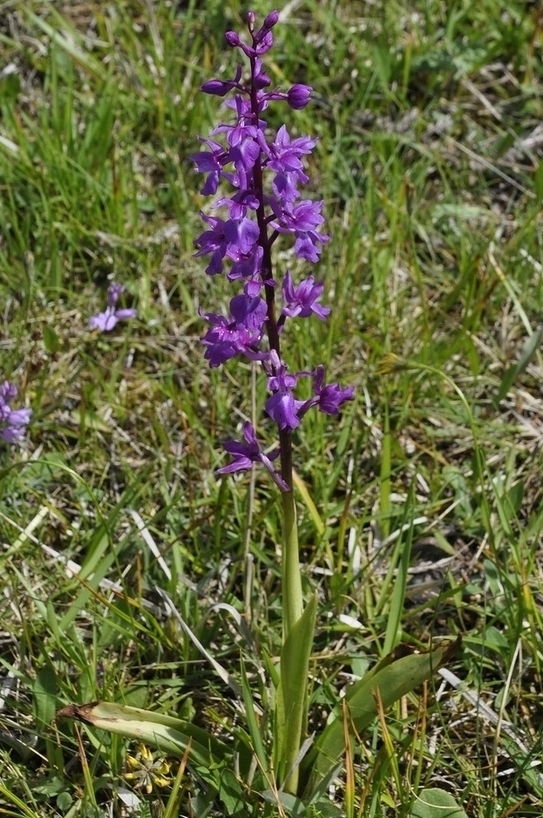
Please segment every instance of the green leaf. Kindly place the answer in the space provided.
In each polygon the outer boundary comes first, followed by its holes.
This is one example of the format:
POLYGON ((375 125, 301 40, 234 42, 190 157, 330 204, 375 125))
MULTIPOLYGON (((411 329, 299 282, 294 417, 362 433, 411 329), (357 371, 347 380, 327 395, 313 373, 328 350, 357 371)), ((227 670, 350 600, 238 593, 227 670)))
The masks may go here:
POLYGON ((5 105, 9 103, 15 103, 19 95, 21 87, 21 82, 17 72, 15 71, 10 71, 0 76, 0 104, 5 105))
MULTIPOLYGON (((388 706, 430 678, 442 666, 448 662, 460 645, 460 638, 430 652, 398 656, 400 651, 396 651, 383 659, 362 679, 353 685, 347 693, 345 701, 352 734, 359 734, 369 726, 377 714, 376 692, 378 691, 383 707, 388 706)), ((345 750, 343 715, 343 704, 336 706, 330 717, 329 722, 304 761, 303 766, 309 779, 305 791, 306 800, 311 800, 325 788, 334 774, 345 750)))
POLYGON ((534 177, 534 187, 536 195, 538 205, 542 204, 543 198, 543 160, 541 160, 538 165, 535 172, 534 177))
POLYGON ((306 808, 302 801, 289 793, 281 792, 273 792, 270 790, 266 790, 261 793, 264 800, 271 804, 276 806, 280 804, 283 810, 289 818, 306 818, 307 813, 306 808))
POLYGON ((232 817, 240 815, 246 815, 246 796, 242 786, 231 769, 226 769, 222 773, 219 791, 218 795, 226 809, 228 815, 232 817))
POLYGON ((313 595, 301 616, 291 629, 281 651, 280 676, 280 684, 277 692, 276 725, 276 766, 279 781, 289 776, 284 788, 295 793, 298 779, 298 769, 292 770, 300 750, 302 734, 307 717, 307 692, 309 661, 312 650, 316 616, 317 596, 313 595))
POLYGON ((408 582, 411 551, 414 529, 413 519, 414 519, 413 511, 415 507, 414 486, 411 485, 407 502, 405 504, 405 510, 400 528, 401 535, 396 546, 392 563, 396 572, 388 617, 383 652, 389 653, 399 644, 401 636, 401 621, 404 608, 405 594, 408 582))
POLYGON ((34 708, 36 721, 42 726, 49 725, 54 718, 57 705, 57 682, 55 672, 52 665, 47 664, 41 668, 34 684, 34 708))
POLYGON ((293 482, 305 505, 310 516, 311 516, 317 532, 319 536, 323 536, 325 529, 325 525, 309 492, 306 484, 297 473, 294 469, 293 471, 293 482))
POLYGON ((44 344, 46 351, 50 354, 54 354, 59 351, 60 345, 59 336, 53 328, 47 325, 45 325, 43 329, 43 338, 44 344))
POLYGON ((453 797, 447 792, 438 788, 429 788, 421 791, 411 813, 410 818, 467 818, 465 811, 458 805, 453 797))
POLYGON ((189 760, 207 782, 218 788, 219 783, 216 773, 218 764, 231 756, 231 750, 218 739, 200 728, 186 721, 160 713, 153 712, 116 703, 102 702, 94 702, 82 705, 69 705, 57 712, 57 717, 79 720, 95 728, 113 733, 154 746, 166 753, 181 757, 190 745, 189 760))

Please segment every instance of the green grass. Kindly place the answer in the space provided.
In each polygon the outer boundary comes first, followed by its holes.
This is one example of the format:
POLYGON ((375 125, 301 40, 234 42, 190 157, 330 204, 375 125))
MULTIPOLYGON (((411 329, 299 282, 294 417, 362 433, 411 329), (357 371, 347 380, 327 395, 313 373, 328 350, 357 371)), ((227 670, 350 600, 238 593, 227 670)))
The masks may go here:
MULTIPOLYGON (((543 795, 540 691, 543 683, 541 438, 543 419, 541 354, 535 344, 500 392, 501 383, 541 321, 543 302, 541 209, 543 178, 541 142, 526 142, 543 118, 542 20, 537 5, 520 2, 315 2, 292 3, 277 33, 270 69, 274 83, 306 82, 315 88, 315 103, 301 112, 284 111, 292 131, 319 135, 310 168, 312 193, 325 199, 331 237, 319 269, 333 310, 329 322, 292 326, 287 351, 296 369, 326 363, 332 378, 356 384, 357 398, 338 421, 309 415, 295 440, 295 467, 317 511, 300 496, 300 535, 307 592, 317 588, 320 600, 311 684, 312 716, 318 726, 342 687, 400 641, 423 647, 447 634, 465 637, 452 671, 464 682, 458 691, 441 679, 401 701, 362 740, 354 765, 354 802, 340 781, 331 797, 347 815, 406 816, 422 788, 440 786, 456 796, 470 818, 540 815, 543 795), (498 715, 496 724, 473 703, 478 698, 498 715)), ((0 452, 1 613, 0 814, 32 817, 122 814, 120 787, 135 788, 125 776, 137 746, 53 718, 63 705, 105 699, 172 713, 225 735, 236 719, 234 697, 174 619, 166 618, 154 586, 163 588, 205 648, 241 683, 240 662, 263 707, 267 693, 259 674, 264 655, 277 656, 281 641, 280 522, 275 488, 259 472, 253 492, 247 479, 216 480, 215 470, 223 461, 220 444, 251 412, 250 369, 238 364, 211 373, 202 357, 200 309, 219 312, 230 296, 226 284, 207 278, 192 251, 203 200, 188 157, 221 116, 216 100, 198 93, 200 82, 233 66, 221 33, 239 24, 241 3, 179 2, 50 3, 14 1, 2 11, 0 98, 0 268, 2 377, 16 383, 34 414, 26 446, 0 452), (102 308, 109 278, 123 282, 140 318, 98 338, 87 331, 88 316, 102 308), (219 601, 246 615, 255 644, 248 641, 219 601), (67 572, 66 559, 82 567, 67 572)), ((179 760, 173 761, 170 786, 136 789, 141 815, 205 815, 199 780, 186 769, 174 786, 179 760)), ((270 815, 248 789, 243 816, 270 815)), ((259 382, 253 397, 260 411, 265 395, 259 382)))

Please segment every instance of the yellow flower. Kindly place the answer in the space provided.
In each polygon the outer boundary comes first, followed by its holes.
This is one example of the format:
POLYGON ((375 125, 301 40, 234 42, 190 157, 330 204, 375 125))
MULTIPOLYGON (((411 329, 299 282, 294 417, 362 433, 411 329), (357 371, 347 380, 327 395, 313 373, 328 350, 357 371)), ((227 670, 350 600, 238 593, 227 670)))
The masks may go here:
POLYGON ((172 782, 168 776, 171 765, 162 758, 154 760, 152 753, 146 745, 139 745, 135 756, 127 755, 126 760, 128 771, 123 774, 125 779, 133 782, 136 789, 144 790, 148 794, 152 793, 153 789, 167 786, 172 782))

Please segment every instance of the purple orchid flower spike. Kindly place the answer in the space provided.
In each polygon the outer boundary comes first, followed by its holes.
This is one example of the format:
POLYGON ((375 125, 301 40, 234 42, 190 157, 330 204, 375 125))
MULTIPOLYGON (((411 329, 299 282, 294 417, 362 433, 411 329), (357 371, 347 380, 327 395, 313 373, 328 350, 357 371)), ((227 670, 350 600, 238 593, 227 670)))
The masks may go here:
POLYGON ((210 325, 202 340, 210 367, 217 367, 237 357, 261 364, 267 378, 268 396, 264 406, 265 412, 278 426, 281 458, 281 480, 261 454, 253 427, 245 427, 245 443, 230 441, 225 446, 234 459, 230 467, 223 467, 219 473, 242 470, 255 462, 263 463, 283 491, 291 491, 291 479, 282 479, 291 472, 291 436, 305 413, 312 407, 328 414, 337 414, 344 402, 353 398, 353 389, 324 383, 324 366, 313 371, 290 372, 280 352, 288 321, 315 316, 324 321, 331 309, 321 303, 325 285, 310 275, 296 282, 290 269, 279 276, 272 263, 272 247, 276 241, 290 242, 297 259, 316 264, 329 237, 324 231, 323 202, 304 198, 301 188, 309 182, 305 163, 318 141, 309 135, 292 137, 284 123, 273 133, 263 116, 270 103, 285 102, 294 111, 307 106, 313 89, 305 84, 293 84, 285 91, 274 87, 263 61, 273 45, 272 30, 280 19, 277 11, 270 12, 258 28, 253 11, 247 15, 248 42, 235 31, 226 32, 226 41, 250 65, 247 79, 240 64, 231 79, 210 79, 201 86, 205 93, 224 98, 224 105, 233 122, 217 124, 209 138, 199 137, 203 148, 192 157, 197 171, 205 175, 201 194, 214 196, 213 210, 222 209, 222 216, 201 213, 206 227, 195 242, 196 256, 207 258, 206 274, 213 276, 224 274, 233 285, 238 281, 244 292, 230 299, 230 316, 200 312, 210 325), (303 376, 313 378, 313 395, 308 401, 296 398, 299 379, 303 376), (229 188, 225 195, 221 191, 222 184, 229 188))
POLYGON ((131 319, 137 317, 137 310, 132 308, 119 308, 116 306, 120 296, 126 288, 122 285, 117 283, 111 283, 108 289, 107 304, 105 311, 92 316, 89 320, 89 328, 92 330, 98 330, 102 332, 109 332, 115 327, 118 321, 131 319))

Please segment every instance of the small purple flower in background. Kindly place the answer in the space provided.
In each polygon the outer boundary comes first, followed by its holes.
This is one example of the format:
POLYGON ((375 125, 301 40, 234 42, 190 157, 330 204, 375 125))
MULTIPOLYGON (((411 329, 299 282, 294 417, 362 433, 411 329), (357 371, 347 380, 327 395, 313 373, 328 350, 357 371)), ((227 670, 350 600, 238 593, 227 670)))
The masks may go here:
POLYGON ((104 332, 109 332, 115 327, 118 321, 131 319, 137 317, 137 310, 132 308, 117 308, 118 299, 125 289, 123 285, 115 283, 111 283, 108 290, 106 311, 92 316, 89 320, 89 328, 93 330, 95 329, 104 332))
POLYGON ((279 20, 279 12, 271 11, 257 30, 253 11, 247 14, 247 26, 251 42, 246 44, 236 32, 230 31, 224 35, 229 46, 240 50, 249 61, 249 78, 243 81, 243 68, 239 64, 232 80, 210 79, 201 86, 203 93, 229 98, 224 101, 227 111, 235 117, 232 124, 219 123, 209 138, 200 138, 203 149, 191 157, 198 171, 206 175, 201 194, 216 196, 222 183, 229 185, 230 193, 215 199, 213 208, 226 210, 226 218, 201 214, 206 227, 195 242, 197 257, 208 256, 206 273, 211 276, 224 273, 231 283, 240 282, 244 292, 230 300, 230 317, 201 312, 210 325, 202 340, 210 366, 217 367, 237 356, 260 362, 266 375, 269 395, 265 404, 265 413, 278 425, 280 444, 279 451, 269 456, 262 455, 253 425, 245 424, 243 432, 245 442, 228 441, 224 446, 234 461, 218 471, 222 474, 248 469, 256 462, 263 463, 281 490, 290 492, 291 474, 291 434, 307 411, 313 407, 329 415, 337 414, 344 402, 353 399, 354 389, 324 383, 324 368, 321 364, 315 370, 290 373, 281 352, 286 322, 293 318, 326 317, 331 310, 320 302, 325 285, 310 275, 296 283, 290 270, 279 276, 272 263, 272 245, 281 237, 290 238, 296 258, 311 263, 318 263, 323 245, 331 238, 323 232, 323 202, 305 199, 299 189, 310 180, 304 169, 304 160, 312 151, 318 140, 308 136, 291 137, 284 123, 273 134, 262 116, 271 102, 282 101, 295 111, 308 105, 312 89, 308 85, 296 84, 285 92, 270 88, 272 81, 264 68, 262 58, 273 46, 272 29, 279 20), (300 377, 311 377, 312 396, 303 402, 294 396, 300 377), (282 477, 272 468, 271 461, 280 452, 282 477))
POLYGON ((7 381, 0 385, 0 438, 10 444, 20 441, 24 435, 32 413, 30 409, 12 409, 10 405, 12 401, 17 395, 18 391, 16 387, 7 381))

